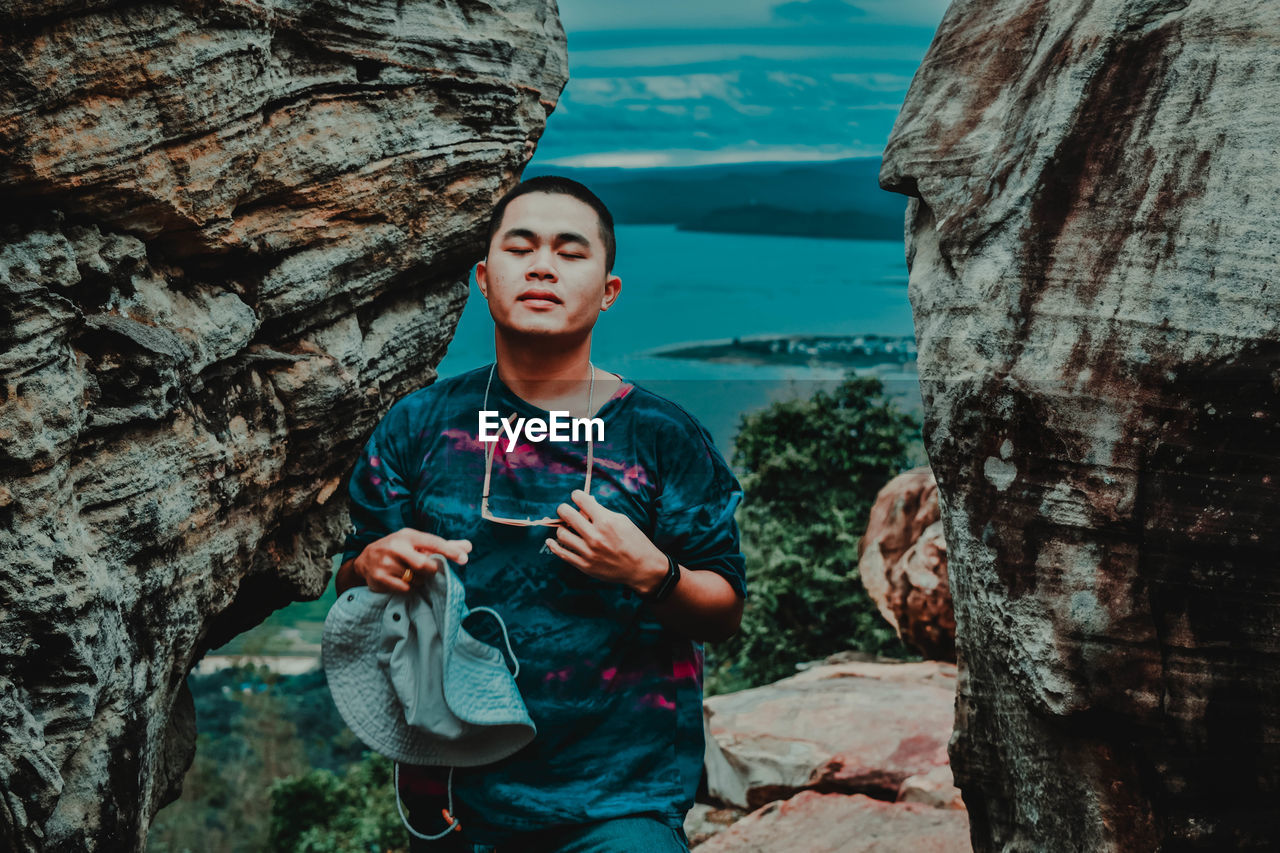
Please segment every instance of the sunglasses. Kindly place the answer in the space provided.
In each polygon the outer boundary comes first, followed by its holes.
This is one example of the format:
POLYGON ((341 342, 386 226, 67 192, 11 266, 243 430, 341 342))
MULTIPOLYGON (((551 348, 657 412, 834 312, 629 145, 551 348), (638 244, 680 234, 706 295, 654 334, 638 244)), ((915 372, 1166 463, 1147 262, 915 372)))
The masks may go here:
MULTIPOLYGON (((522 527, 544 526, 549 527, 562 527, 566 525, 563 519, 556 517, 544 517, 540 519, 524 518, 523 519, 498 516, 492 513, 489 508, 492 465, 499 439, 495 438, 492 442, 486 442, 486 466, 481 499, 481 515, 483 519, 501 524, 522 527)), ((587 430, 588 449, 587 454, 587 467, 583 490, 589 495, 593 471, 594 445, 591 430, 587 430)), ((591 371, 588 393, 588 413, 593 413, 594 366, 589 364, 591 371)), ((496 366, 496 362, 491 368, 484 396, 484 410, 488 410, 489 391, 496 366)), ((504 420, 510 428, 512 418, 517 417, 514 413, 504 420)))
MULTIPOLYGON (((492 513, 489 508, 492 465, 496 450, 497 439, 486 446, 486 467, 481 502, 481 515, 483 519, 501 524, 524 527, 540 526, 553 527, 565 526, 564 519, 547 517, 539 519, 525 518, 521 519, 499 516, 492 513)), ((589 494, 593 470, 593 442, 588 430, 587 470, 583 487, 583 491, 589 494)))

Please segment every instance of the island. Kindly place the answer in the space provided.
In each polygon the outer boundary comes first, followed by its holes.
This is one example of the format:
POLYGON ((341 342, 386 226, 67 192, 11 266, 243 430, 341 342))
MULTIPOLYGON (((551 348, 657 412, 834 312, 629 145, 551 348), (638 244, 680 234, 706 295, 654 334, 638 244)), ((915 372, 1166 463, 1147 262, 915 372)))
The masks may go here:
POLYGON ((737 337, 728 340, 681 344, 650 351, 650 355, 658 357, 752 364, 830 365, 862 368, 886 365, 914 367, 917 353, 913 336, 887 336, 865 334, 853 336, 817 336, 805 335, 737 337))

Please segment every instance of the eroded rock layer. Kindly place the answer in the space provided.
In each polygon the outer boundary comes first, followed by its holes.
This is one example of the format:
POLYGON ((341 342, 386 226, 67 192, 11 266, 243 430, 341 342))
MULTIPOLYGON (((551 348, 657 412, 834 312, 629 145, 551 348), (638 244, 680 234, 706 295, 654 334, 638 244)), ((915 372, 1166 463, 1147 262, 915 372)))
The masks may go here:
POLYGON ((858 574, 862 584, 882 615, 896 630, 902 639, 927 659, 955 662, 955 619, 947 579, 946 543, 939 510, 936 480, 927 466, 900 473, 881 489, 871 510, 867 530, 860 541, 858 574))
POLYGON ((961 0, 952 4, 915 79, 886 150, 881 184, 908 195, 908 253, 930 461, 937 478, 946 528, 960 670, 952 766, 969 810, 975 849, 1187 850, 1272 849, 1280 829, 1280 405, 1280 300, 1276 299, 1280 178, 1277 168, 1280 5, 1236 0, 1063 0, 961 0))
POLYGON ((481 254, 487 210, 528 161, 568 74, 564 35, 551 0, 503 0, 488 3, 201 0, 178 4, 83 2, 0 3, 0 507, 0 849, 13 850, 141 849, 151 817, 175 792, 194 747, 193 719, 184 679, 199 656, 286 603, 321 594, 347 519, 338 486, 373 423, 397 397, 431 381, 466 297, 468 268, 481 254))

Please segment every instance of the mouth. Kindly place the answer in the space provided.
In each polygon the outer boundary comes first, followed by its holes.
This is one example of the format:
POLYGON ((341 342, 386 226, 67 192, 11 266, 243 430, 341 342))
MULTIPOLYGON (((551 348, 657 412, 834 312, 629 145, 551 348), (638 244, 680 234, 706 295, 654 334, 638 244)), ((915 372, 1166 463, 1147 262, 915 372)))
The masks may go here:
POLYGON ((530 304, 531 307, 562 304, 562 300, 552 292, 547 290, 530 290, 523 293, 518 297, 517 301, 530 304))

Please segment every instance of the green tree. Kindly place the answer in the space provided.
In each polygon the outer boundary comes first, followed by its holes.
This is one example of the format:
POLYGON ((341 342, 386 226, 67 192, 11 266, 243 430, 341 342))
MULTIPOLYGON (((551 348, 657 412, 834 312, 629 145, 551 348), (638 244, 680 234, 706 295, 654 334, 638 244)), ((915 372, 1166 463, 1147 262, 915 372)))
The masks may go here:
POLYGON ((878 490, 911 462, 913 444, 919 443, 919 425, 888 401, 880 379, 850 375, 832 392, 820 391, 808 399, 776 403, 761 412, 742 416, 735 442, 734 460, 746 495, 738 514, 751 589, 739 633, 707 650, 707 693, 723 692, 763 684, 795 673, 795 664, 849 649, 896 657, 911 656, 890 625, 883 620, 861 584, 857 568, 859 544, 878 490))
POLYGON ((269 786, 277 779, 303 772, 308 766, 288 705, 274 690, 278 676, 266 670, 249 667, 225 671, 221 700, 240 709, 229 717, 226 732, 218 736, 202 732, 197 738, 196 758, 184 778, 181 798, 158 813, 148 836, 148 850, 169 853, 257 853, 267 846, 270 811, 269 786))
POLYGON ((327 770, 318 770, 279 781, 270 789, 271 801, 270 850, 276 853, 376 853, 407 850, 408 835, 398 815, 393 784, 393 764, 388 758, 367 752, 364 760, 350 766, 341 778, 327 770))

